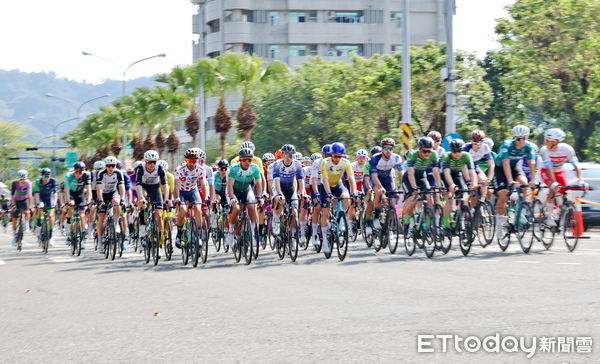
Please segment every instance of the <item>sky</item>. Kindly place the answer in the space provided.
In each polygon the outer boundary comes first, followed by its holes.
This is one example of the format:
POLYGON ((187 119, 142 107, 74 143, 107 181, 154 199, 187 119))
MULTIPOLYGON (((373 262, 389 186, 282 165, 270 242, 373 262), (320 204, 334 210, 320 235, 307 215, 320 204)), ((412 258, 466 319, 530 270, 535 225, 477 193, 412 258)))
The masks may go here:
MULTIPOLYGON (((0 5, 0 69, 7 70, 17 69, 26 72, 52 71, 61 77, 92 83, 98 83, 106 79, 121 79, 123 71, 131 63, 139 59, 166 52, 166 57, 152 59, 135 65, 126 74, 127 79, 167 72, 174 66, 192 63, 192 41, 196 38, 192 33, 192 16, 197 10, 189 0, 38 0, 1 0, 0 5), (83 50, 99 57, 81 55, 83 50)), ((493 35, 495 19, 506 15, 503 7, 516 0, 456 0, 457 12, 454 22, 455 48, 475 52, 482 57, 487 50, 498 47, 493 35)))

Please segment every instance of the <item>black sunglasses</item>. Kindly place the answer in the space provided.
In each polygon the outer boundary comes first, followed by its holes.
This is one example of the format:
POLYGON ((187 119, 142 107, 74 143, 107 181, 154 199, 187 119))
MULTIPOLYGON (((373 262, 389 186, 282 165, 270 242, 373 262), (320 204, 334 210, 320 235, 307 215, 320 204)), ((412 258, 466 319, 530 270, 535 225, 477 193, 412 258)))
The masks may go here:
POLYGON ((528 138, 524 137, 518 137, 514 139, 517 141, 525 140, 528 138))
POLYGON ((433 151, 431 150, 421 150, 422 153, 427 154, 431 153, 433 151))
POLYGON ((155 164, 158 162, 154 161, 146 161, 147 164, 155 164))

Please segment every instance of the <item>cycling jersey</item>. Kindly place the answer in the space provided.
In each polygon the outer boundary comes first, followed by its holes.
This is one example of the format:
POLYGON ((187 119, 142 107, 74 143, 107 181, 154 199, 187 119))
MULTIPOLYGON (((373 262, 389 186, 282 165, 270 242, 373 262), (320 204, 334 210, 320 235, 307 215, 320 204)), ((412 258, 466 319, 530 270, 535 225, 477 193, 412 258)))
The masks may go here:
POLYGON ((318 185, 322 184, 321 177, 322 172, 321 168, 321 164, 324 159, 318 159, 314 161, 311 167, 311 177, 312 177, 316 178, 317 182, 317 186, 318 185))
POLYGON ((207 182, 209 186, 214 185, 214 172, 210 166, 206 165, 201 165, 205 170, 205 174, 207 182))
MULTIPOLYGON (((485 159, 480 159, 476 164, 482 172, 487 172, 489 168, 488 161, 485 159)), ((492 151, 491 154, 492 160, 496 160, 497 156, 497 154, 496 153, 492 151)))
POLYGON ((473 147, 473 143, 468 143, 463 147, 463 151, 465 151, 469 153, 472 157, 474 164, 478 164, 479 161, 484 160, 486 161, 492 159, 492 156, 490 147, 486 144, 481 144, 479 149, 477 152, 473 147))
POLYGON ((512 139, 504 141, 500 148, 495 162, 497 166, 502 167, 502 159, 509 159, 511 167, 515 167, 518 162, 525 156, 529 161, 535 159, 534 151, 535 145, 527 140, 523 148, 519 149, 516 148, 516 141, 512 139))
POLYGON ((32 184, 30 180, 25 180, 22 184, 18 181, 13 181, 11 189, 11 194, 16 201, 23 201, 27 199, 32 196, 32 184))
POLYGON ((554 171, 558 171, 561 170, 563 165, 568 162, 574 166, 579 162, 573 148, 569 145, 565 143, 559 143, 555 152, 544 146, 541 148, 540 153, 543 163, 544 168, 553 168, 554 171))
MULTIPOLYGON (((260 169, 260 172, 261 176, 264 175, 263 168, 264 170, 263 166, 262 159, 256 156, 253 156, 252 159, 252 163, 257 165, 260 169)), ((230 162, 231 167, 232 166, 240 162, 240 160, 239 156, 235 156, 230 162)))
POLYGON ((218 194, 223 195, 226 193, 227 181, 227 176, 228 170, 227 170, 224 177, 221 177, 221 176, 220 172, 215 174, 215 180, 214 184, 215 188, 215 192, 218 194))
POLYGON ((70 172, 66 174, 65 181, 65 186, 69 188, 71 194, 80 194, 86 187, 91 185, 89 172, 84 171, 79 178, 76 177, 74 172, 70 172))
POLYGON ((439 167, 439 157, 437 152, 433 151, 424 158, 419 155, 419 151, 418 149, 412 150, 407 153, 407 167, 415 167, 415 174, 422 174, 431 168, 439 167))
POLYGON ((402 160, 400 156, 393 152, 388 160, 384 159, 382 153, 378 153, 373 156, 370 161, 371 174, 377 173, 379 179, 384 178, 392 178, 392 170, 396 168, 399 172, 403 170, 402 160))
POLYGON ((367 162, 361 167, 358 162, 359 161, 354 161, 351 165, 354 172, 354 177, 356 182, 362 182, 364 178, 365 172, 365 167, 367 162))
POLYGON ((276 161, 274 164, 273 175, 274 180, 275 179, 279 178, 281 186, 286 185, 288 186, 291 185, 293 186, 296 179, 300 179, 304 178, 303 168, 300 162, 293 160, 290 165, 285 165, 284 159, 276 161))
POLYGON ((302 171, 303 171, 305 184, 307 188, 310 184, 310 182, 312 166, 303 166, 302 171))
POLYGON ((251 163, 248 169, 243 169, 240 162, 230 167, 227 177, 234 179, 234 184, 233 186, 234 192, 244 193, 248 191, 255 179, 261 179, 260 168, 257 164, 251 163))
POLYGON ((199 165, 195 165, 191 171, 185 162, 175 169, 174 174, 175 178, 180 181, 179 191, 190 191, 197 190, 198 182, 205 178, 205 169, 199 165))
POLYGON ((57 186, 56 182, 54 178, 50 178, 48 182, 46 184, 42 183, 42 179, 40 178, 34 182, 33 189, 33 194, 38 193, 40 196, 40 198, 45 197, 50 197, 56 192, 57 186))
POLYGON ((137 167, 135 171, 136 179, 136 185, 140 185, 143 187, 151 185, 166 185, 166 174, 164 169, 160 166, 156 165, 152 172, 148 171, 144 163, 137 167))
POLYGON ((124 184, 124 177, 122 172, 118 170, 114 170, 112 174, 108 174, 107 170, 102 170, 98 175, 97 187, 101 187, 103 194, 109 194, 113 193, 117 191, 118 186, 124 184))
POLYGON ((90 172, 91 187, 94 192, 96 190, 96 186, 99 170, 94 170, 90 172))
POLYGON ((444 168, 449 168, 452 172, 457 173, 462 171, 465 165, 469 170, 474 169, 474 165, 472 156, 468 152, 462 151, 459 160, 452 159, 452 152, 447 152, 442 156, 441 160, 444 168))
POLYGON ((167 183, 171 197, 174 192, 175 184, 174 179, 175 181, 175 178, 173 174, 169 172, 166 172, 166 177, 167 183))
POLYGON ((328 182, 330 187, 337 186, 341 179, 344 173, 346 173, 349 175, 353 174, 353 170, 351 164, 349 160, 345 158, 341 158, 338 163, 339 164, 334 164, 331 157, 329 157, 322 160, 321 165, 321 175, 328 178, 328 182))

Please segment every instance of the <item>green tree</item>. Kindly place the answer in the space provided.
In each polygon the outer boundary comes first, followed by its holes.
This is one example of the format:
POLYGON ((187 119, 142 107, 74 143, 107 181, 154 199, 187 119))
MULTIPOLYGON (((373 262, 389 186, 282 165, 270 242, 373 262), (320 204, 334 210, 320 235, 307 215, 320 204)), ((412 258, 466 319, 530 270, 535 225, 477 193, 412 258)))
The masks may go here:
POLYGON ((21 164, 18 160, 9 160, 8 158, 12 156, 16 156, 31 144, 25 141, 28 131, 21 126, 21 124, 14 121, 0 121, 0 159, 3 163, 0 167, 0 180, 6 182, 15 179, 15 173, 21 164))
POLYGON ((496 32, 499 36, 503 46, 503 51, 510 64, 510 71, 501 79, 505 87, 515 94, 523 105, 522 110, 533 110, 543 115, 540 119, 528 118, 542 127, 562 127, 573 134, 575 151, 584 158, 590 157, 589 139, 597 128, 600 118, 600 92, 598 88, 600 79, 600 5, 597 0, 520 0, 508 8, 509 18, 500 20, 496 27, 496 32))

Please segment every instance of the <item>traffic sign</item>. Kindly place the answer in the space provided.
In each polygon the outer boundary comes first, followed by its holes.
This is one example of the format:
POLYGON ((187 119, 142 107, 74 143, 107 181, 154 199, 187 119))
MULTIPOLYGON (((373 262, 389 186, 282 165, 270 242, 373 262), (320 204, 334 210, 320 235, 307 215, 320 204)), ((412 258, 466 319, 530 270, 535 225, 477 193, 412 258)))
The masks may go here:
POLYGON ((449 143, 454 139, 463 139, 461 135, 454 133, 450 133, 445 136, 442 141, 442 146, 445 150, 449 150, 449 143))
POLYGON ((66 154, 65 161, 65 165, 68 167, 72 166, 76 161, 77 163, 77 153, 75 152, 67 152, 66 154))

